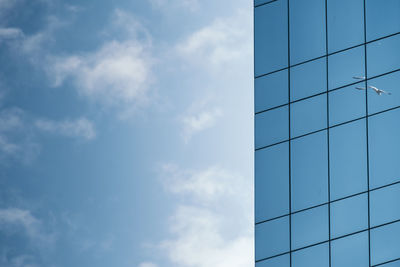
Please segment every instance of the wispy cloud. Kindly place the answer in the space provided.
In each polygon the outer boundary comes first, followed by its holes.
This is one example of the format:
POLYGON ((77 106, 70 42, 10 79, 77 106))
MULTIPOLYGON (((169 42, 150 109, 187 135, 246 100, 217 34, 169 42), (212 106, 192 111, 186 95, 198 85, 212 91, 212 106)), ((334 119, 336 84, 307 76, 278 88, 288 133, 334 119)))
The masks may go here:
POLYGON ((140 267, 157 267, 159 266, 151 262, 144 262, 142 263, 141 263, 137 266, 140 267))
POLYGON ((171 9, 171 7, 184 8, 187 10, 194 11, 198 9, 199 7, 199 0, 148 0, 150 3, 154 8, 171 9))
POLYGON ((21 29, 17 28, 0 28, 0 42, 3 39, 13 39, 18 38, 23 36, 23 33, 21 29))
POLYGON ((191 114, 182 117, 183 129, 183 134, 185 142, 188 142, 194 134, 212 127, 222 115, 222 112, 220 108, 214 108, 206 110, 200 111, 199 113, 191 114))
POLYGON ((74 120, 54 121, 46 119, 40 119, 35 122, 36 128, 42 131, 68 137, 83 138, 89 140, 95 138, 96 132, 94 126, 92 122, 85 118, 81 118, 74 120))

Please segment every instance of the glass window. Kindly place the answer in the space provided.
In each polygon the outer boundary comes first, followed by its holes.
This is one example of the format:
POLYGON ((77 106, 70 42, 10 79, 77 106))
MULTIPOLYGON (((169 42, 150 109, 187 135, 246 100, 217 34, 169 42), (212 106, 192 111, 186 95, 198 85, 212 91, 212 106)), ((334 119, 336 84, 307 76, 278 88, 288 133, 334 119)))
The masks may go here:
POLYGON ((255 79, 255 112, 259 112, 264 110, 288 103, 288 69, 283 71, 277 72, 272 74, 255 79))
POLYGON ((346 266, 357 267, 369 267, 369 252, 368 231, 353 235, 343 238, 332 241, 331 246, 331 252, 332 267, 342 267, 346 266))
POLYGON ((255 220, 258 222, 290 213, 289 212, 289 147, 287 142, 282 144, 263 149, 255 152, 255 220))
POLYGON ((377 78, 368 81, 368 85, 376 87, 391 94, 389 95, 384 93, 380 95, 370 88, 368 90, 368 109, 369 114, 372 114, 378 112, 395 107, 400 106, 400 86, 399 88, 400 80, 400 72, 396 72, 377 78))
POLYGON ((367 190, 367 159, 366 155, 367 151, 366 146, 366 124, 365 119, 335 127, 330 129, 330 185, 331 199, 333 200, 362 192, 367 190))
POLYGON ((330 126, 342 123, 365 116, 366 112, 365 102, 365 91, 356 89, 356 87, 362 88, 366 87, 364 83, 358 83, 358 84, 350 86, 345 87, 341 89, 336 90, 329 93, 329 122, 330 126))
POLYGON ((289 250, 289 220, 288 216, 283 218, 255 225, 255 255, 256 261, 276 255, 290 251, 289 250))
POLYGON ((290 267, 290 255, 288 254, 281 256, 262 261, 256 263, 256 267, 290 267))
POLYGON ((395 185, 391 186, 374 191, 370 192, 371 217, 371 225, 372 227, 400 219, 400 183, 395 185))
POLYGON ((315 208, 298 213, 292 214, 292 249, 297 249, 328 240, 329 236, 328 221, 328 207, 329 206, 325 205, 320 207, 315 208))
POLYGON ((323 244, 304 249, 297 251, 292 254, 293 267, 328 267, 329 265, 329 246, 328 242, 323 244))
POLYGON ((358 81, 352 77, 361 77, 365 76, 365 57, 364 45, 359 47, 355 48, 329 56, 328 60, 329 84, 329 89, 333 89, 353 83, 358 81))
POLYGON ((399 258, 400 258, 400 238, 399 240, 400 232, 400 223, 399 222, 391 224, 382 227, 376 228, 371 230, 371 263, 374 265, 399 258))
POLYGON ((298 139, 292 140, 291 153, 291 176, 292 209, 295 211, 314 206, 328 201, 328 173, 327 136, 327 132, 323 131, 303 137, 298 139))
POLYGON ((288 48, 287 1, 281 0, 255 8, 254 13, 255 48, 255 76, 257 76, 287 67, 288 63, 288 48))
POLYGON ((367 45, 367 53, 368 77, 371 77, 395 70, 400 68, 400 54, 398 50, 400 46, 400 34, 392 37, 374 42, 367 45))
POLYGON ((325 38, 325 0, 297 0, 295 1, 290 1, 290 61, 291 65, 321 56, 325 55, 326 51, 325 38))
POLYGON ((328 0, 328 48, 330 53, 347 48, 360 44, 364 42, 364 0, 328 0))
POLYGON ((291 104, 291 136, 294 137, 309 133, 315 131, 323 129, 327 127, 327 101, 326 94, 313 97, 291 104))
POLYGON ((370 187, 374 188, 395 182, 400 180, 400 166, 399 162, 400 154, 400 126, 399 122, 400 114, 400 109, 389 111, 369 118, 369 142, 370 150, 369 148, 370 171, 370 187))
POLYGON ((280 108, 274 109, 266 112, 260 113, 255 115, 255 149, 260 148, 266 146, 282 141, 287 140, 289 136, 289 132, 288 111, 288 105, 280 108))
POLYGON ((326 57, 321 59, 315 60, 307 63, 296 66, 290 69, 291 85, 290 91, 291 101, 292 101, 318 94, 326 91, 326 57))
POLYGON ((277 0, 254 0, 254 5, 256 6, 267 3, 272 2, 277 0))
POLYGON ((360 231, 368 228, 368 194, 363 194, 353 197, 349 198, 339 201, 331 203, 331 234, 332 238, 335 238, 360 231))
POLYGON ((395 33, 400 32, 400 16, 399 18, 400 10, 400 1, 396 0, 366 0, 366 7, 367 31, 367 41, 369 41, 389 35, 395 33))
POLYGON ((381 265, 379 266, 384 267, 400 267, 400 259, 398 260, 396 260, 396 261, 381 265))

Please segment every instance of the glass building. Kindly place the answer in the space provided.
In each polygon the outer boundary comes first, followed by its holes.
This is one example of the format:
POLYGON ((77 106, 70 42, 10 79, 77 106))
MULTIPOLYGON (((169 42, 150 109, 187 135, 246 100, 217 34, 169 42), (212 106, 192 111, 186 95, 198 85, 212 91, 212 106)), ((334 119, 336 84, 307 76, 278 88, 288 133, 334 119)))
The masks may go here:
POLYGON ((400 0, 254 0, 255 62, 255 267, 400 267, 400 0))

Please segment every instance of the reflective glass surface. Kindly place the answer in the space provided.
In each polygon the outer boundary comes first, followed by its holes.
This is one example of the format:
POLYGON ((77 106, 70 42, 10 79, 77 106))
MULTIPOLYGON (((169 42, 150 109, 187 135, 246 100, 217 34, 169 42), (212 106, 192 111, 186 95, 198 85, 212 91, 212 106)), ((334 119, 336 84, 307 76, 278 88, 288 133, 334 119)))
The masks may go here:
POLYGON ((264 149, 256 151, 255 156, 255 220, 258 222, 290 213, 289 212, 289 147, 288 142, 264 149))
POLYGON ((275 0, 254 0, 254 4, 255 6, 267 3, 274 1, 275 0))
POLYGON ((307 63, 296 66, 290 69, 291 84, 290 88, 291 92, 290 91, 291 101, 296 100, 310 96, 321 93, 326 91, 326 57, 321 59, 315 60, 307 63))
POLYGON ((396 260, 396 261, 381 265, 381 267, 400 267, 400 259, 398 260, 396 260))
POLYGON ((364 0, 328 0, 328 51, 330 53, 347 48, 360 44, 364 42, 364 0))
POLYGON ((329 236, 328 221, 328 204, 323 206, 319 207, 300 212, 292 215, 292 249, 296 249, 304 247, 324 241, 328 240, 329 236))
POLYGON ((370 194, 371 216, 371 225, 372 227, 400 219, 400 184, 396 184, 388 187, 373 191, 370 194))
POLYGON ((255 115, 255 145, 256 149, 276 143, 282 141, 287 140, 289 136, 288 106, 284 106, 276 109, 261 113, 255 115))
POLYGON ((288 254, 281 256, 258 262, 257 262, 255 266, 258 267, 290 267, 290 255, 288 254))
POLYGON ((325 53, 325 0, 292 0, 290 4, 290 61, 291 65, 295 64, 324 55, 325 53))
POLYGON ((400 114, 400 109, 390 111, 376 115, 369 118, 369 135, 370 183, 371 188, 374 188, 395 182, 400 180, 400 166, 399 162, 400 154, 400 126, 399 122, 400 114))
POLYGON ((260 260, 266 258, 283 253, 289 251, 289 217, 286 217, 255 225, 255 231, 256 237, 255 244, 255 256, 256 260, 260 260))
POLYGON ((260 77, 255 79, 255 112, 259 112, 264 110, 288 103, 288 70, 277 72, 270 75, 260 77))
POLYGON ((331 200, 337 199, 368 190, 367 189, 367 164, 366 131, 366 124, 365 119, 335 127, 330 129, 330 185, 331 200))
POLYGON ((255 8, 254 14, 254 22, 255 20, 254 28, 255 34, 254 39, 255 41, 254 48, 256 56, 255 59, 255 76, 257 76, 287 67, 288 63, 288 41, 287 8, 287 1, 280 0, 255 8))
POLYGON ((366 0, 366 6, 367 30, 367 42, 393 33, 400 32, 400 1, 396 0, 366 0))
POLYGON ((328 199, 328 167, 327 160, 328 156, 327 143, 327 131, 324 131, 313 134, 297 139, 291 141, 291 176, 292 210, 295 211, 314 206, 326 202, 328 199))
POLYGON ((331 251, 332 267, 369 267, 369 251, 368 232, 366 231, 361 233, 353 235, 343 238, 332 241, 331 246, 331 251))
POLYGON ((383 76, 368 81, 368 85, 373 86, 379 89, 383 90, 387 92, 379 95, 376 91, 370 88, 368 90, 368 110, 369 114, 371 114, 385 110, 395 107, 400 106, 400 86, 399 88, 400 80, 400 71, 383 76))
POLYGON ((331 234, 332 238, 335 238, 363 230, 368 229, 368 196, 365 192, 365 194, 360 195, 349 198, 335 202, 331 203, 331 234))
POLYGON ((293 267, 329 267, 329 246, 327 242, 323 244, 304 249, 299 250, 294 252, 292 255, 293 267))
POLYGON ((400 46, 400 34, 392 37, 384 39, 371 43, 367 45, 367 59, 368 73, 368 77, 372 77, 395 70, 400 68, 400 54, 398 50, 400 46))
POLYGON ((396 259, 400 257, 400 238, 399 240, 400 232, 400 222, 387 225, 371 230, 371 263, 374 265, 388 261, 396 259))

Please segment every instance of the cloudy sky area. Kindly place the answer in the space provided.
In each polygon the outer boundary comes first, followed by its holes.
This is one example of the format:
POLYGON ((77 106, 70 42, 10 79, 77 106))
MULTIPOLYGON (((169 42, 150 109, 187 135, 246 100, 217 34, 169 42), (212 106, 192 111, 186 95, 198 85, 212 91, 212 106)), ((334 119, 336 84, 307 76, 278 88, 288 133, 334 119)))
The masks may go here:
POLYGON ((166 267, 170 266, 217 267, 248 267, 253 265, 253 193, 252 48, 252 2, 242 0, 122 0, 118 1, 58 0, 0 0, 0 267, 69 267, 74 266, 97 267, 166 267))

